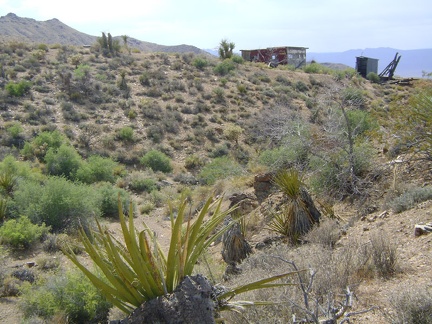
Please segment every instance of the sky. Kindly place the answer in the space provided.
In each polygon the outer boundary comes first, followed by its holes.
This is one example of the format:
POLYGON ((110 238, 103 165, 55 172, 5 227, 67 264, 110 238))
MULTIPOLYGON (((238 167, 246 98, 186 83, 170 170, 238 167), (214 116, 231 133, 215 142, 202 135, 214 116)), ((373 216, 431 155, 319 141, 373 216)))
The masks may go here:
POLYGON ((65 24, 81 32, 100 37, 102 32, 109 33, 113 36, 125 35, 143 41, 166 45, 188 44, 203 49, 217 48, 222 38, 235 43, 235 51, 280 46, 297 46, 309 48, 309 52, 338 52, 354 49, 389 47, 402 50, 432 48, 432 0, 247 0, 122 0, 118 1, 82 0, 65 1, 55 0, 0 0, 0 17, 13 13, 20 17, 30 18, 40 21, 56 18, 65 24))

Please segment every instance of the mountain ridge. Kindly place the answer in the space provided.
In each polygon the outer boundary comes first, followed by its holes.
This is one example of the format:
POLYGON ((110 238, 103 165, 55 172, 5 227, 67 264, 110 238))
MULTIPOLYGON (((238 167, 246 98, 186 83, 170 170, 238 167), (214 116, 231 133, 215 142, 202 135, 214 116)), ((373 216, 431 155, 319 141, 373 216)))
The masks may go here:
MULTIPOLYGON (((13 13, 10 13, 5 16, 0 16, 0 37, 4 40, 13 40, 37 43, 55 44, 81 46, 86 45, 90 45, 97 41, 98 36, 94 36, 83 33, 63 23, 55 17, 45 21, 38 21, 32 18, 26 18, 20 17, 13 13)), ((196 54, 208 54, 194 45, 181 44, 172 46, 163 45, 142 41, 128 36, 128 41, 129 45, 144 52, 180 52, 178 53, 192 52, 196 54)), ((114 39, 120 39, 122 36, 113 36, 114 39)))

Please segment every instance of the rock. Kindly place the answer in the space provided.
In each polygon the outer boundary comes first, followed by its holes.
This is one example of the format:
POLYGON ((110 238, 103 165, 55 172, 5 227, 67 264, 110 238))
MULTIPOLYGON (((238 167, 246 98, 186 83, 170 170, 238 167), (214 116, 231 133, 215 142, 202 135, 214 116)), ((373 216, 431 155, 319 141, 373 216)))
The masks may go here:
POLYGON ((158 297, 154 299, 144 303, 125 319, 115 322, 119 324, 136 324, 147 323, 170 324, 177 324, 188 323, 193 324, 208 323, 210 324, 215 323, 215 309, 214 290, 209 281, 200 274, 195 276, 187 276, 176 289, 173 293, 158 297))
POLYGON ((414 232, 414 236, 417 237, 432 232, 432 223, 427 223, 429 224, 416 224, 415 227, 414 232))

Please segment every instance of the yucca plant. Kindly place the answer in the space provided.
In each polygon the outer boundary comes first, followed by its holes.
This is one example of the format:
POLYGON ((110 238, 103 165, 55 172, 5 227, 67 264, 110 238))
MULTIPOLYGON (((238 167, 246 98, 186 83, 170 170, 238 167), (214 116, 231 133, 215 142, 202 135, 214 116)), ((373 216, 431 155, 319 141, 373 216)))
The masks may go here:
POLYGON ((17 178, 13 173, 9 172, 1 172, 0 175, 0 188, 2 188, 6 194, 10 196, 14 190, 17 183, 17 178))
MULTIPOLYGON (((109 302, 126 313, 130 313, 144 303, 157 297, 172 293, 185 277, 191 275, 195 265, 210 244, 216 240, 234 224, 232 222, 219 228, 224 218, 236 208, 231 208, 225 211, 221 210, 222 198, 217 199, 213 204, 210 197, 193 222, 186 214, 187 200, 182 201, 178 209, 176 218, 171 217, 172 232, 170 245, 167 255, 163 252, 150 228, 144 223, 144 230, 138 232, 134 226, 132 206, 127 221, 119 199, 119 213, 124 243, 116 239, 97 222, 98 229, 90 238, 81 228, 80 237, 86 251, 97 267, 93 272, 82 263, 71 249, 63 246, 63 252, 91 281, 105 296, 109 302), (208 219, 204 216, 212 214, 208 219)), ((292 284, 276 283, 271 282, 293 274, 287 273, 228 290, 225 290, 217 296, 217 310, 237 309, 245 306, 269 304, 265 302, 238 301, 230 303, 230 299, 240 293, 256 289, 268 288, 292 284)))
POLYGON ((75 254, 69 249, 63 249, 65 253, 77 267, 81 269, 89 278, 104 294, 111 303, 123 311, 128 313, 145 302, 173 291, 185 276, 192 274, 193 269, 199 258, 207 247, 227 230, 231 224, 226 225, 220 230, 214 233, 213 232, 231 210, 221 211, 221 198, 212 203, 212 199, 208 199, 206 203, 192 224, 191 217, 183 230, 183 224, 186 217, 187 200, 182 201, 178 210, 176 219, 171 218, 172 227, 171 240, 167 255, 163 252, 150 228, 144 223, 145 229, 138 233, 135 228, 133 220, 133 208, 130 206, 129 221, 126 220, 119 200, 119 213, 124 242, 124 244, 105 231, 98 222, 98 231, 94 232, 92 237, 88 237, 82 229, 80 232, 80 238, 87 253, 104 275, 106 280, 101 279, 80 262, 75 254), (205 216, 212 210, 212 216, 205 222, 205 216))
POLYGON ((287 201, 282 210, 275 214, 272 220, 268 225, 269 229, 289 238, 293 243, 297 242, 300 237, 308 232, 314 224, 318 222, 320 217, 320 213, 316 208, 310 196, 304 187, 303 179, 296 169, 282 170, 274 177, 273 181, 285 195, 287 197, 287 201))

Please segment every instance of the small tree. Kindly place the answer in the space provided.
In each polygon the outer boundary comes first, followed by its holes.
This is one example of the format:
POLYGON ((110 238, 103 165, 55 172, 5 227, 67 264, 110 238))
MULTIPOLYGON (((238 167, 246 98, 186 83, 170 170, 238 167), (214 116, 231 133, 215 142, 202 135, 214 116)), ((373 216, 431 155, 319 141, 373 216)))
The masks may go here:
POLYGON ((235 47, 235 43, 233 42, 228 42, 228 40, 226 39, 222 39, 224 40, 221 40, 219 48, 219 56, 222 60, 231 58, 233 55, 233 50, 235 47))

